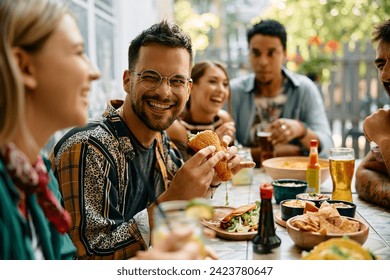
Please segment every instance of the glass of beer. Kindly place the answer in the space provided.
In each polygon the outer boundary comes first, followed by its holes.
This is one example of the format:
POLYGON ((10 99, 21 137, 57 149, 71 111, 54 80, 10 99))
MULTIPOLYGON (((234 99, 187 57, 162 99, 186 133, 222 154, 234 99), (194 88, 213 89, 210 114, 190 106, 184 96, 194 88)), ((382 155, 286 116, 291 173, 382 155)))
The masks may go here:
POLYGON ((351 148, 331 148, 329 156, 329 167, 333 185, 332 200, 342 200, 352 202, 352 194, 351 187, 352 179, 354 174, 355 160, 354 150, 351 148))
POLYGON ((272 132, 265 130, 268 125, 268 123, 261 123, 257 128, 256 135, 261 149, 260 154, 260 168, 261 166, 263 161, 267 159, 275 157, 274 156, 274 147, 271 141, 272 132))

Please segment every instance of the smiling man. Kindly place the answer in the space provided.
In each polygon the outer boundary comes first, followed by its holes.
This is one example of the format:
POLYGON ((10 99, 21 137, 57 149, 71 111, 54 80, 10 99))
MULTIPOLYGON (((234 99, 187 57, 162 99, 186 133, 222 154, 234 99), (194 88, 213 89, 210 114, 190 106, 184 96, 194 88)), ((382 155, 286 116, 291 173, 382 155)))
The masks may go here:
MULTIPOLYGON (((364 120, 363 127, 366 138, 374 144, 371 150, 362 161, 356 172, 356 190, 360 198, 375 204, 383 206, 390 209, 390 109, 380 109, 368 117, 364 120)), ((376 44, 376 53, 375 64, 378 71, 378 76, 382 83, 388 95, 390 96, 390 19, 374 28, 372 43, 376 44)))
POLYGON ((274 20, 262 20, 251 27, 247 32, 247 36, 249 51, 249 60, 253 73, 231 80, 231 103, 233 116, 236 126, 236 139, 245 146, 251 147, 252 155, 255 161, 259 162, 261 150, 257 138, 257 132, 262 128, 272 132, 272 141, 275 146, 275 156, 308 155, 310 147, 310 140, 317 139, 319 143, 319 152, 321 157, 327 157, 329 150, 333 145, 330 128, 322 98, 315 84, 308 77, 291 72, 284 67, 287 53, 287 35, 284 25, 274 20))
POLYGON ((138 250, 147 250, 150 236, 151 215, 156 197, 162 202, 172 200, 187 200, 205 195, 211 185, 218 185, 221 181, 215 173, 213 167, 224 157, 228 157, 230 168, 234 174, 247 165, 240 163, 240 157, 236 155, 237 147, 230 147, 227 154, 223 152, 215 152, 215 147, 205 147, 184 164, 179 152, 171 142, 165 131, 182 111, 189 97, 192 84, 190 69, 192 65, 192 47, 190 37, 181 31, 178 26, 163 21, 145 30, 131 42, 128 53, 128 69, 123 72, 123 87, 126 94, 125 100, 112 100, 101 118, 91 121, 86 127, 73 129, 60 140, 55 147, 51 157, 55 174, 58 178, 65 206, 72 216, 73 224, 70 231, 70 236, 77 249, 77 259, 126 259, 134 256, 138 250))

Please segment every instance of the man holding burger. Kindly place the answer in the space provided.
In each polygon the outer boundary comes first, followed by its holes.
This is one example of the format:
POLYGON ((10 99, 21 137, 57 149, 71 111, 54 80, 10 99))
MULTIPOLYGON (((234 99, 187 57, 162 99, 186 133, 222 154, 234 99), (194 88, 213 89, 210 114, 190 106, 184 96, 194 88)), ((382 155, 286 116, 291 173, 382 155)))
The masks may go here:
POLYGON ((152 212, 157 197, 159 202, 174 200, 188 200, 205 195, 212 184, 217 185, 222 181, 215 172, 213 167, 223 158, 227 158, 229 170, 234 174, 246 167, 253 167, 253 163, 240 164, 240 157, 236 155, 237 148, 233 146, 225 151, 216 151, 215 145, 203 148, 184 164, 179 152, 170 141, 165 131, 182 111, 189 96, 192 84, 190 74, 193 57, 190 37, 176 25, 163 21, 145 30, 131 42, 128 53, 129 64, 123 75, 123 85, 126 96, 124 101, 114 100, 110 101, 106 111, 101 118, 91 121, 86 127, 73 129, 58 142, 54 149, 52 157, 53 168, 60 185, 65 207, 71 213, 73 224, 69 233, 77 249, 77 259, 127 259, 133 257, 138 250, 146 250, 149 246, 152 212))

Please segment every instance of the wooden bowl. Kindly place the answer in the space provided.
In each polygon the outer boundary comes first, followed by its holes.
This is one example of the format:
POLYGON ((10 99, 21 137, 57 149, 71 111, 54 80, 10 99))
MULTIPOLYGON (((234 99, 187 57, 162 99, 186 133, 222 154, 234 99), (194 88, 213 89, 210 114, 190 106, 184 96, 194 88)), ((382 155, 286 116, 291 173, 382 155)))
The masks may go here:
POLYGON ((339 238, 347 235, 350 239, 354 240, 363 245, 368 238, 369 228, 366 224, 359 220, 353 218, 347 217, 350 220, 358 221, 360 225, 360 229, 358 232, 341 234, 331 234, 323 235, 315 232, 311 232, 303 231, 291 225, 291 222, 299 216, 294 217, 289 219, 286 223, 286 228, 289 235, 296 245, 302 249, 307 250, 311 250, 315 246, 324 241, 328 240, 332 238, 339 238))
MULTIPOLYGON (((267 174, 274 180, 279 179, 291 179, 306 180, 306 170, 308 161, 308 157, 277 157, 275 158, 268 159, 262 162, 262 166, 263 166, 267 174)), ((329 169, 329 163, 327 159, 320 158, 319 162, 321 166, 321 184, 325 182, 329 178, 330 174, 329 169)))

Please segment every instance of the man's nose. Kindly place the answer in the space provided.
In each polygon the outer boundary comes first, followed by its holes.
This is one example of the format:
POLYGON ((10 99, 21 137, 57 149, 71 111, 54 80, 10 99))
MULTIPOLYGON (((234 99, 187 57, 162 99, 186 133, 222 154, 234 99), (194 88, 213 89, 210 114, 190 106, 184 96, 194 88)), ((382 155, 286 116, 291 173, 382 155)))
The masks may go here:
POLYGON ((159 86, 159 87, 155 90, 158 91, 160 95, 171 95, 172 93, 172 91, 170 85, 169 77, 162 77, 161 82, 159 86))
POLYGON ((381 81, 386 82, 390 82, 390 60, 387 60, 387 61, 382 70, 380 74, 380 77, 381 81))

